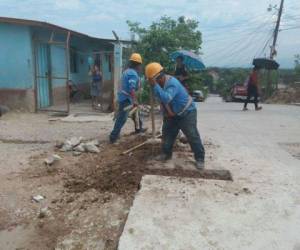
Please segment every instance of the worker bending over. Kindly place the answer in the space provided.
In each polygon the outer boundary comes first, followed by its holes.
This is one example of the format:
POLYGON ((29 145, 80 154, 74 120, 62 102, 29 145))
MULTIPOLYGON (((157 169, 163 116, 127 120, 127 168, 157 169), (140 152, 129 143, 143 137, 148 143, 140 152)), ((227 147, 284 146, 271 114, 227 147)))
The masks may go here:
MULTIPOLYGON (((110 135, 110 142, 115 143, 119 139, 120 133, 122 128, 126 122, 131 108, 134 108, 138 106, 136 95, 136 91, 138 91, 140 87, 140 79, 139 74, 142 69, 142 60, 141 55, 137 53, 133 53, 129 60, 129 67, 123 72, 121 80, 121 84, 120 89, 118 93, 118 110, 115 122, 114 127, 110 135)), ((142 122, 139 118, 139 124, 135 124, 136 133, 144 132, 146 130, 142 128, 142 122)))
POLYGON ((193 152, 196 162, 196 169, 204 169, 204 164, 205 152, 197 127, 197 112, 195 104, 182 84, 175 78, 164 73, 163 68, 160 64, 155 62, 147 65, 145 71, 146 76, 153 88, 154 93, 161 103, 164 110, 164 115, 162 133, 163 138, 162 147, 162 153, 159 158, 161 160, 166 160, 171 159, 174 144, 177 136, 180 130, 185 134, 193 152))

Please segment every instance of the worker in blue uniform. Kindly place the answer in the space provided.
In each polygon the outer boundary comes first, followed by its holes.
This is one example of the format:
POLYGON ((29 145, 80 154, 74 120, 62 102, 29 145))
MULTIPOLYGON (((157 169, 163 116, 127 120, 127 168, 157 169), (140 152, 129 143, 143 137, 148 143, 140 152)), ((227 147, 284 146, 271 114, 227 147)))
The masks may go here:
MULTIPOLYGON (((138 106, 137 98, 136 97, 136 93, 139 89, 141 84, 139 74, 142 69, 142 59, 141 55, 137 53, 133 53, 130 58, 128 68, 123 72, 121 80, 121 84, 120 89, 118 93, 118 110, 115 122, 114 127, 110 135, 110 142, 115 143, 119 138, 121 130, 127 120, 130 109, 138 106)), ((142 126, 142 121, 143 120, 139 119, 139 124, 135 124, 135 132, 138 133, 144 132, 145 130, 142 126)))
POLYGON ((201 140, 197 126, 197 112, 195 104, 181 83, 175 78, 164 73, 163 67, 158 63, 153 63, 147 64, 145 71, 146 76, 152 86, 155 95, 161 103, 164 110, 164 115, 162 131, 162 153, 158 158, 163 161, 171 159, 174 144, 179 131, 181 130, 187 138, 195 157, 196 164, 196 168, 200 170, 204 168, 205 151, 201 140))

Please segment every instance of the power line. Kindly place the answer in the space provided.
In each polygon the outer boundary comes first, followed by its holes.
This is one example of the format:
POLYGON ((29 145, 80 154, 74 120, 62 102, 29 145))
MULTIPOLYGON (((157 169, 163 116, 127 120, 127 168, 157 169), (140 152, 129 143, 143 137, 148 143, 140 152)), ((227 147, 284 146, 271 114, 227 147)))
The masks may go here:
POLYGON ((273 31, 269 32, 267 35, 267 39, 265 43, 264 44, 263 48, 262 48, 260 52, 260 49, 256 52, 254 57, 259 57, 257 56, 263 55, 263 54, 271 40, 273 36, 273 31))
POLYGON ((239 60, 236 56, 240 54, 243 55, 245 56, 243 57, 253 57, 248 55, 244 52, 251 50, 252 52, 254 45, 256 48, 257 43, 257 39, 260 40, 262 40, 255 34, 253 34, 249 39, 247 43, 243 44, 235 49, 230 55, 230 56, 225 59, 230 60, 234 60, 235 57, 238 61, 239 60))
POLYGON ((220 31, 218 30, 214 30, 212 34, 212 32, 208 32, 202 31, 202 34, 207 38, 212 38, 224 36, 228 35, 232 35, 242 33, 244 33, 248 31, 252 31, 253 29, 254 28, 258 26, 256 25, 260 25, 263 23, 268 24, 271 18, 270 17, 267 21, 266 19, 262 22, 258 23, 256 22, 252 24, 247 24, 247 26, 246 27, 242 26, 238 27, 234 29, 228 29, 220 31))
MULTIPOLYGON (((252 34, 253 29, 252 27, 251 32, 249 32, 250 29, 242 31, 239 33, 228 33, 228 35, 229 36, 218 39, 207 39, 209 40, 203 39, 205 42, 213 42, 224 41, 232 39, 233 36, 237 36, 246 35, 252 34), (245 32, 246 31, 248 32, 245 32)), ((257 32, 265 32, 265 30, 260 30, 257 32)))
POLYGON ((278 31, 283 31, 296 29, 300 29, 300 26, 295 26, 293 27, 281 29, 278 31))
MULTIPOLYGON (((215 52, 211 54, 205 55, 206 56, 210 57, 214 56, 218 54, 219 56, 224 55, 224 51, 226 56, 226 53, 230 52, 230 50, 228 50, 228 46, 226 46, 222 49, 221 50, 221 54, 220 52, 219 54, 220 50, 215 52), (225 48, 227 50, 224 50, 225 48)), ((265 27, 266 20, 265 22, 261 24, 253 30, 251 31, 253 32, 248 33, 246 37, 252 36, 257 34, 261 29, 265 27)), ((238 47, 245 39, 245 37, 244 36, 239 39, 231 44, 231 46, 229 46, 229 48, 235 50, 237 45, 238 47)), ((268 19, 267 22, 269 19, 268 17, 268 19)))
POLYGON ((231 50, 227 51, 228 55, 228 56, 218 59, 218 63, 219 63, 225 60, 230 60, 232 64, 233 60, 240 60, 236 56, 236 55, 241 54, 247 57, 249 56, 248 53, 244 53, 250 49, 253 50, 253 47, 257 45, 257 40, 261 40, 259 36, 258 37, 254 31, 252 35, 253 36, 250 36, 247 42, 248 43, 240 43, 238 46, 231 50))

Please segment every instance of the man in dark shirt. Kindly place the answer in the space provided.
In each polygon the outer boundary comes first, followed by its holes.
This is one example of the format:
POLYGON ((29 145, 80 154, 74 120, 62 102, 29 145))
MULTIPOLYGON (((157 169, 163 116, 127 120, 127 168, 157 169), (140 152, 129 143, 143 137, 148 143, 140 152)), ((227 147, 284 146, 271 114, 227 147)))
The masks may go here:
POLYGON ((190 92, 189 87, 187 83, 188 78, 188 73, 185 66, 183 62, 184 60, 185 59, 181 56, 178 56, 176 59, 175 74, 175 76, 181 83, 186 89, 188 92, 188 93, 190 92))
POLYGON ((247 105, 252 97, 254 97, 254 100, 255 110, 258 110, 257 111, 262 109, 262 107, 258 106, 258 86, 259 84, 258 79, 259 69, 258 67, 254 67, 252 72, 249 77, 247 89, 247 98, 245 101, 243 110, 246 111, 248 110, 247 105))

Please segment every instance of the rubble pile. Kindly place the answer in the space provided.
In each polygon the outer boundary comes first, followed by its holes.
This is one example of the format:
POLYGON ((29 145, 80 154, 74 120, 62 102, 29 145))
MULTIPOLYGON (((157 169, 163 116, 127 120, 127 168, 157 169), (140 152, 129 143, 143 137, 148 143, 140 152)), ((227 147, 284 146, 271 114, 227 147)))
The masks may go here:
POLYGON ((280 89, 275 92, 270 98, 266 100, 266 103, 283 104, 300 103, 300 86, 295 86, 293 87, 288 87, 284 89, 280 89))
POLYGON ((90 153, 98 153, 100 152, 99 145, 100 147, 100 143, 99 140, 95 139, 96 140, 86 141, 84 142, 82 137, 73 137, 71 138, 66 140, 65 142, 61 143, 57 143, 56 146, 61 152, 69 152, 73 151, 73 155, 76 156, 81 155, 79 154, 87 152, 90 153))

